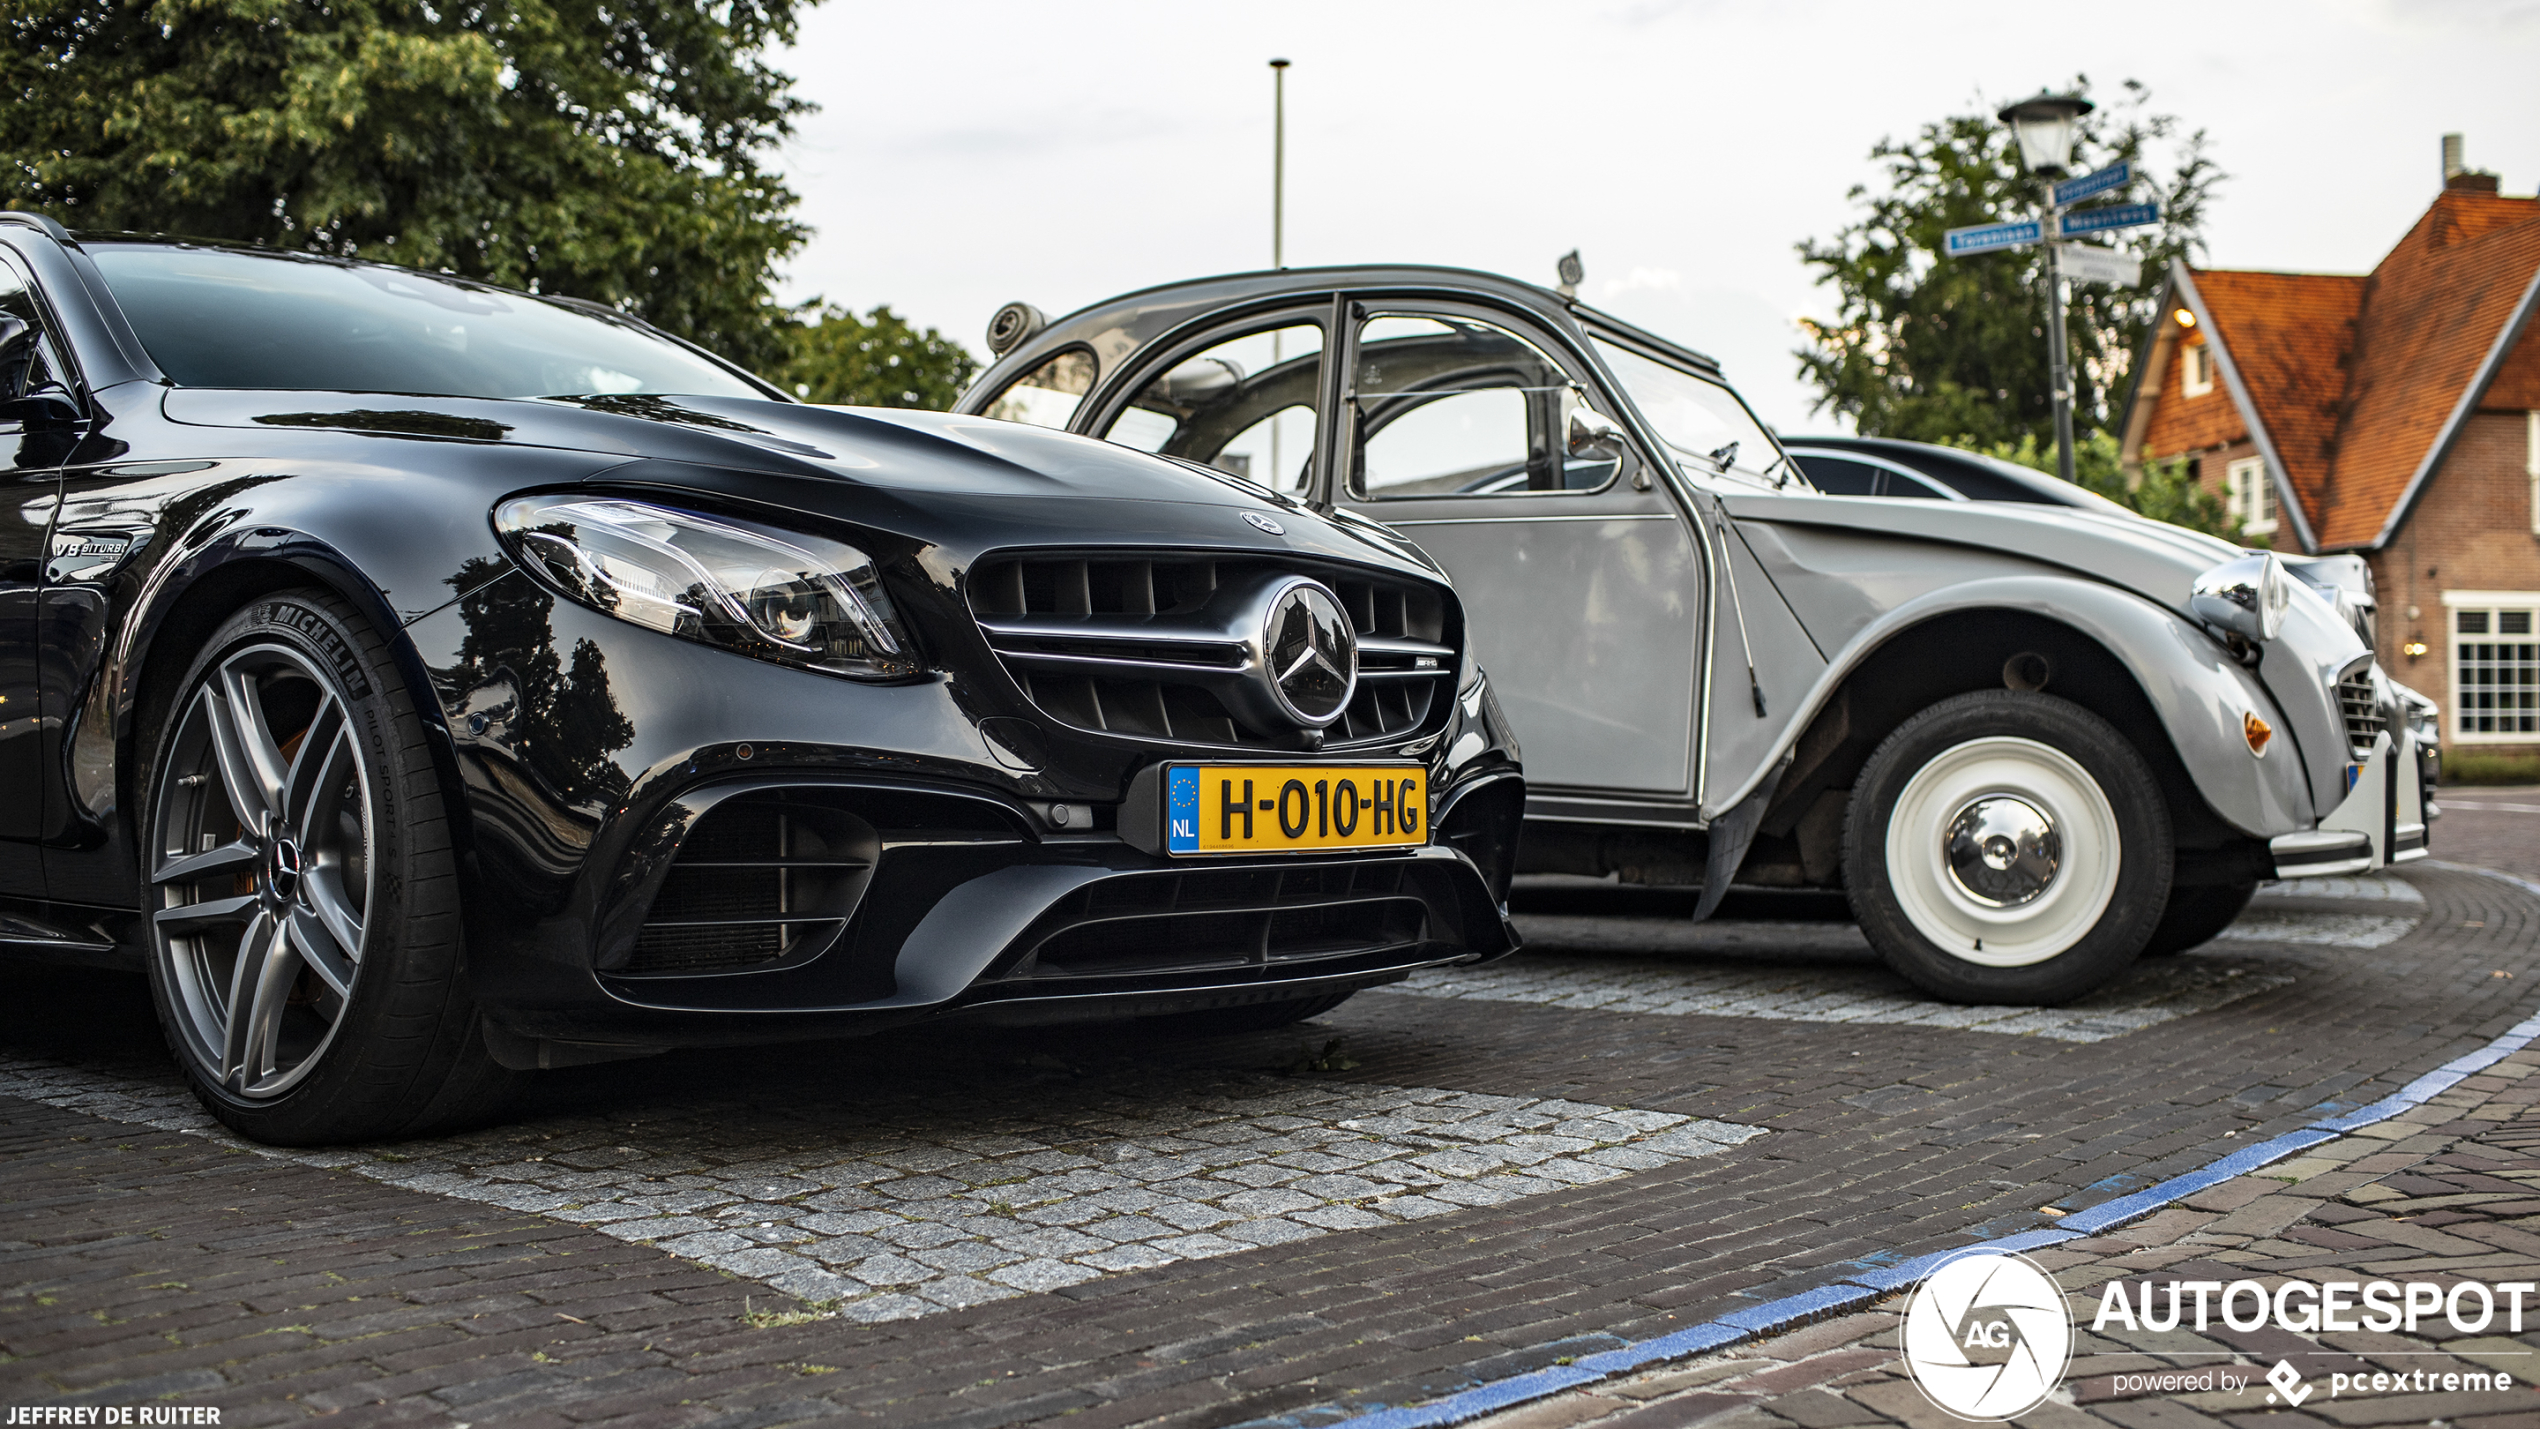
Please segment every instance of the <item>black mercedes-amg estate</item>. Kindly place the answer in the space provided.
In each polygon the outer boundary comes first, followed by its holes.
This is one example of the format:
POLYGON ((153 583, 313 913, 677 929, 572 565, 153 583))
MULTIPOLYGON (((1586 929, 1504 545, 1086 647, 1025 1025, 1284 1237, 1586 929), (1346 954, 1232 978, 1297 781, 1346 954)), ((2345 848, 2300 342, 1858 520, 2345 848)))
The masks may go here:
POLYGON ((167 1038, 203 1099, 231 1127, 276 1143, 406 1135, 486 1115, 519 1071, 702 1045, 831 1037, 946 1016, 1014 1021, 1173 1016, 1203 1028, 1275 1026, 1426 966, 1510 952, 1503 897, 1523 800, 1516 749, 1469 649, 1456 593, 1418 549, 1369 521, 1319 514, 1236 475, 988 417, 808 407, 714 356, 595 306, 384 266, 177 241, 73 235, 40 216, 0 214, 0 430, 15 444, 0 505, 0 949, 108 966, 145 965, 167 1038))

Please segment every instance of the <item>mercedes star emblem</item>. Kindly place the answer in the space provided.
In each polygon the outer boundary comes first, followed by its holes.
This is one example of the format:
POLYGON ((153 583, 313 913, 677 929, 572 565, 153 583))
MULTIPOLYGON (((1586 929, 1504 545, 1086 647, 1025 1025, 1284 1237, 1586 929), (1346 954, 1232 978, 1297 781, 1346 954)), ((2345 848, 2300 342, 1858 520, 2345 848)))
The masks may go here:
POLYGON ((1270 603, 1262 640, 1272 692, 1279 706, 1302 727, 1320 729, 1338 718, 1354 694, 1358 665, 1354 623, 1332 590, 1310 580, 1295 579, 1279 590, 1270 603))
POLYGON ((1248 510, 1241 513, 1243 519, 1252 526, 1268 534, 1279 535, 1284 534, 1284 527, 1272 517, 1248 510))

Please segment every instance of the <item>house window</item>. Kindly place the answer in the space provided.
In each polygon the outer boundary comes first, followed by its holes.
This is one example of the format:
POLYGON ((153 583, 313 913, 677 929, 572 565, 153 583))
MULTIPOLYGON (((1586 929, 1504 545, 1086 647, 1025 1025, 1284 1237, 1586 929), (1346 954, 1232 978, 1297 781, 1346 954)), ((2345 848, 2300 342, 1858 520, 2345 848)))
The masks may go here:
POLYGON ((2226 501, 2229 514, 2239 520, 2242 533, 2253 536, 2271 534, 2278 529, 2276 496, 2263 458, 2246 458, 2229 463, 2226 472, 2226 501))
POLYGON ((2540 592, 2450 592, 2443 595, 2451 614, 2453 734, 2464 741, 2531 742, 2540 736, 2540 636, 2535 636, 2535 622, 2540 619, 2540 592))
POLYGON ((2535 534, 2540 534, 2540 410, 2527 411, 2527 434, 2526 471, 2530 481, 2532 496, 2532 528, 2535 534))
POLYGON ((2183 394, 2192 397, 2210 393, 2214 386, 2214 370, 2211 350, 2204 343, 2186 345, 2183 350, 2183 394))

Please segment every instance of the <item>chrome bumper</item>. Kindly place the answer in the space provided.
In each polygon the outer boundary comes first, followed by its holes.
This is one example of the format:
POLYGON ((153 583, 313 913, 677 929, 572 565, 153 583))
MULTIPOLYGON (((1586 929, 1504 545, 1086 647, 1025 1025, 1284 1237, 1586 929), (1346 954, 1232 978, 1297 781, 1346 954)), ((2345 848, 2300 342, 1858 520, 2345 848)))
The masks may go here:
POLYGON ((2426 858, 2429 810, 2413 736, 2405 728, 2380 734, 2366 759, 2350 767, 2347 797, 2314 829, 2278 836, 2269 842, 2277 878, 2353 875, 2426 858))

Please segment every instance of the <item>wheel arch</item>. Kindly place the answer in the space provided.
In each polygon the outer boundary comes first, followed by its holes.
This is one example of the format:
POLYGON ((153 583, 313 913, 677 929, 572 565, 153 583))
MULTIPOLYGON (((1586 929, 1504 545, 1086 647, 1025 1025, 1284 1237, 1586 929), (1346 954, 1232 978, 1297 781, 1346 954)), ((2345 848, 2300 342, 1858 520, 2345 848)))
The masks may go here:
POLYGON ((397 614, 354 562, 330 544, 306 533, 262 526, 226 533, 161 565, 139 594, 97 687, 114 698, 114 796, 136 848, 148 837, 141 823, 147 800, 141 786, 152 752, 145 747, 175 699, 185 673, 203 643, 232 614, 258 598, 293 589, 319 589, 345 600, 379 632, 420 718, 430 732, 433 760, 455 845, 464 856, 468 830, 454 752, 430 676, 397 614))
POLYGON ((1745 881, 1820 884, 1836 883, 1843 799, 1877 743, 1907 717, 1941 699, 1981 688, 2036 688, 2009 666, 2023 654, 2044 657, 2044 692, 2071 698, 2123 730, 2153 770, 2171 814, 2180 852, 2200 854, 2190 878, 2235 871, 2267 837, 2312 823, 2309 795, 2289 732, 2275 758, 2251 757, 2240 724, 2251 713, 2285 730, 2286 722, 2261 685, 2196 628, 2138 596, 2095 583, 2067 579, 2016 577, 1965 583, 1895 608, 1842 647, 1765 768, 1789 757, 1741 876, 1745 881))

